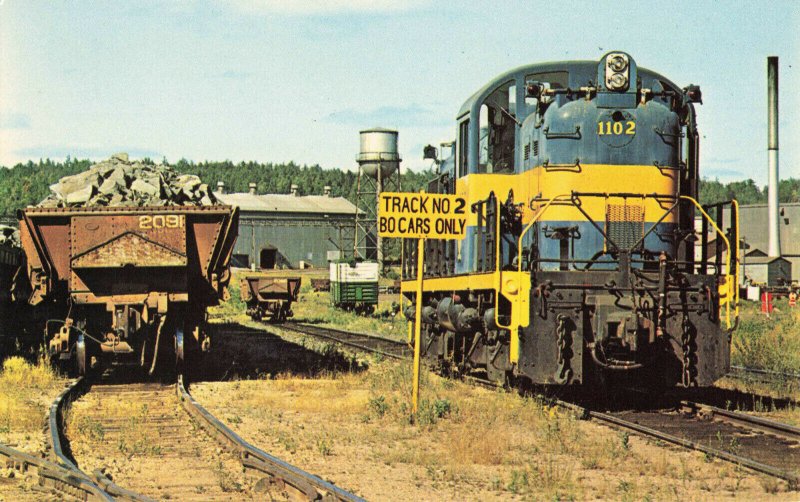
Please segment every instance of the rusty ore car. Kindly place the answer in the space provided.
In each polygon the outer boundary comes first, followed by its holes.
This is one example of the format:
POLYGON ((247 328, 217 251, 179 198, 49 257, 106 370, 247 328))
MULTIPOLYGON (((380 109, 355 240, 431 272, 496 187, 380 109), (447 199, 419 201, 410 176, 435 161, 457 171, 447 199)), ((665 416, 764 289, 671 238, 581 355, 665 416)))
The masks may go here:
POLYGON ((241 283, 241 299, 247 303, 247 313, 255 321, 260 321, 265 318, 271 321, 283 321, 294 315, 291 309, 292 302, 297 301, 301 283, 301 277, 290 277, 278 278, 259 275, 242 276, 241 283))
POLYGON ((32 288, 29 303, 44 313, 43 322, 51 358, 82 375, 102 360, 114 356, 132 357, 152 374, 160 357, 173 354, 179 367, 189 355, 210 349, 210 341, 204 328, 206 307, 215 305, 226 295, 230 274, 229 264, 238 229, 238 209, 220 205, 206 206, 178 206, 47 208, 32 207, 19 211, 21 241, 27 260, 27 272, 32 288))

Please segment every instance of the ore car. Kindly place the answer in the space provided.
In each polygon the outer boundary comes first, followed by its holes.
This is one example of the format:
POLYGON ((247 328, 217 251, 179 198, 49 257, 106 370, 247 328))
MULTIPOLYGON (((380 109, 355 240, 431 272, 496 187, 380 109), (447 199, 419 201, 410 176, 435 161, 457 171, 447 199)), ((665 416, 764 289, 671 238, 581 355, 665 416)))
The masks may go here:
MULTIPOLYGON (((409 320, 422 319, 422 347, 430 361, 458 374, 478 370, 499 381, 520 380, 547 385, 640 385, 658 389, 668 386, 708 386, 729 370, 730 332, 737 320, 737 203, 702 206, 697 202, 700 139, 694 106, 702 101, 699 86, 679 86, 662 75, 639 66, 630 54, 613 50, 597 61, 565 61, 524 66, 498 76, 469 98, 458 113, 453 155, 441 162, 440 173, 427 190, 464 196, 471 208, 465 239, 458 241, 430 240, 426 243, 422 309, 418 314, 411 305, 405 312, 409 320), (723 205, 731 205, 731 222, 723 222, 723 205)), ((405 242, 402 290, 407 299, 415 300, 416 242, 405 242)))
POLYGON ((283 278, 260 275, 248 275, 242 277, 240 286, 241 298, 247 305, 247 313, 255 321, 260 321, 265 318, 271 321, 279 322, 293 316, 291 308, 292 303, 297 301, 301 283, 301 277, 293 277, 283 278))
POLYGON ((50 208, 30 207, 19 212, 21 240, 27 260, 27 274, 33 290, 28 302, 47 313, 45 329, 51 357, 83 374, 103 358, 129 356, 153 373, 160 354, 173 353, 177 364, 182 366, 185 356, 210 348, 210 340, 205 329, 205 311, 226 295, 230 274, 229 263, 238 228, 238 208, 215 206, 177 206, 50 208))

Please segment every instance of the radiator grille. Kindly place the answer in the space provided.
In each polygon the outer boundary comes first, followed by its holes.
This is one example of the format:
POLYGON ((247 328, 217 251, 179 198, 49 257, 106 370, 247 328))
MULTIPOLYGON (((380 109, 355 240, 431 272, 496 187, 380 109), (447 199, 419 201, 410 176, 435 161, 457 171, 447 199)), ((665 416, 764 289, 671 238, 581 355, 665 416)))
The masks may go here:
POLYGON ((608 236, 620 249, 629 250, 641 239, 644 233, 644 207, 639 205, 617 204, 607 204, 606 215, 606 227, 608 236))

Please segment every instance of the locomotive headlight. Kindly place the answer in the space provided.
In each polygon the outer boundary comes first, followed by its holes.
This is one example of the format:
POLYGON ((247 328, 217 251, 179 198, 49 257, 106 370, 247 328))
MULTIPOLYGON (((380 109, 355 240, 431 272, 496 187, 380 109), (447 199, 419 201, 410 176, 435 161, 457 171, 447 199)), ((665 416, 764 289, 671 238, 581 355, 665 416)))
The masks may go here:
POLYGON ((628 89, 629 85, 630 62, 628 56, 623 53, 611 53, 606 57, 605 72, 605 80, 606 88, 611 91, 624 91, 628 89))
POLYGON ((628 61, 626 59, 623 55, 618 54, 608 58, 608 65, 611 70, 615 72, 622 72, 626 69, 628 65, 628 61))
POLYGON ((624 90, 627 86, 628 82, 628 78, 624 74, 620 73, 613 73, 607 80, 607 86, 611 91, 624 90))

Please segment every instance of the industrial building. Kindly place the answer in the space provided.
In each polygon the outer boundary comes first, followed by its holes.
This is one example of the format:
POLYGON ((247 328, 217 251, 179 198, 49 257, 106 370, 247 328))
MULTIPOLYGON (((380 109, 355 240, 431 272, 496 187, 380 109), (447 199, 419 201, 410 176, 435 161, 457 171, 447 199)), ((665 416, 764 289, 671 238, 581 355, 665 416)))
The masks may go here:
MULTIPOLYGON (((758 281, 752 274, 761 275, 760 271, 756 272, 764 259, 769 253, 769 242, 768 209, 767 204, 754 204, 750 206, 740 206, 739 211, 739 222, 740 234, 739 247, 742 259, 742 266, 745 271, 744 276, 750 277, 751 282, 765 284, 767 281, 758 281)), ((785 259, 789 264, 788 271, 785 264, 770 262, 770 269, 776 268, 783 271, 771 273, 769 277, 776 278, 789 275, 792 282, 800 282, 800 203, 785 203, 780 205, 778 224, 780 229, 780 257, 785 259)), ((770 281, 769 285, 778 285, 770 281)))
MULTIPOLYGON (((751 284, 767 284, 771 286, 785 285, 789 282, 800 283, 800 203, 781 203, 779 211, 779 247, 781 260, 775 261, 775 257, 769 257, 769 217, 767 204, 742 205, 739 209, 739 220, 740 232, 738 245, 741 262, 740 267, 740 281, 742 285, 751 284)), ((729 210, 725 209, 723 218, 725 223, 724 230, 728 233, 729 210)), ((716 245, 711 241, 710 246, 716 245)))
POLYGON ((791 283, 792 267, 790 262, 786 258, 748 255, 743 257, 740 267, 740 283, 743 285, 768 285, 773 287, 778 286, 789 286, 791 283))
POLYGON ((256 183, 250 184, 248 193, 225 193, 224 184, 219 182, 215 195, 225 204, 238 206, 240 210, 239 234, 233 253, 232 266, 255 269, 320 267, 326 268, 330 260, 339 259, 341 249, 352 249, 357 208, 345 198, 332 196, 330 187, 325 187, 325 195, 299 195, 297 185, 292 185, 291 194, 256 194, 256 183))

